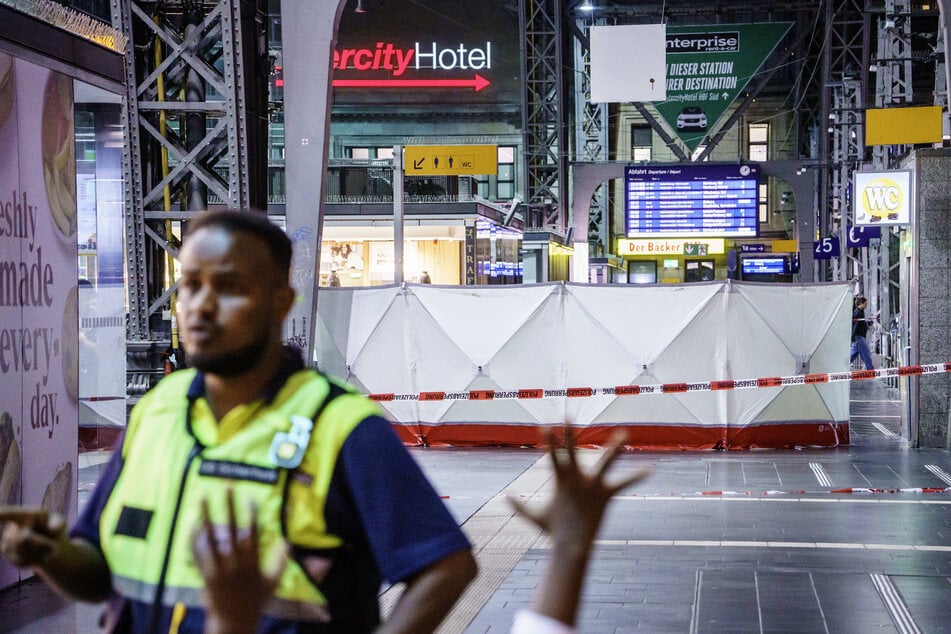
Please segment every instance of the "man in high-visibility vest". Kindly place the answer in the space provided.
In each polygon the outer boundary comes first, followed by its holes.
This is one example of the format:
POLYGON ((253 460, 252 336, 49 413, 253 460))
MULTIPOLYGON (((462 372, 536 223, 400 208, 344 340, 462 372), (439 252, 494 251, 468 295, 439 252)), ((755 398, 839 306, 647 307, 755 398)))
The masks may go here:
POLYGON ((219 211, 192 222, 180 255, 182 269, 178 294, 178 324, 190 369, 168 375, 135 406, 122 442, 72 530, 67 534, 61 518, 30 509, 0 509, 0 552, 18 566, 30 566, 61 593, 80 600, 99 601, 112 597, 119 632, 198 632, 203 630, 370 633, 381 625, 377 595, 382 580, 407 585, 383 630, 412 633, 434 631, 477 572, 470 545, 375 403, 305 366, 299 354, 281 344, 282 325, 295 297, 289 282, 291 244, 286 235, 261 214, 219 211), (238 526, 255 526, 262 554, 289 543, 289 558, 259 619, 250 623, 207 623, 201 603, 202 581, 190 548, 197 529, 209 522, 228 535, 238 526))

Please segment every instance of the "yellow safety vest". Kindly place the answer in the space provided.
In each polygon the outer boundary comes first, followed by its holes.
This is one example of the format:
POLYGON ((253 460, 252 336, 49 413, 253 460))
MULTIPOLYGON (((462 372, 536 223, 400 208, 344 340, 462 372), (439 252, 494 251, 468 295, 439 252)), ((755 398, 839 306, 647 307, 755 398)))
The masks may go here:
MULTIPOLYGON (((130 599, 152 604, 158 597, 165 606, 199 607, 202 578, 192 559, 192 541, 201 521, 201 499, 207 499, 213 524, 227 525, 226 490, 233 489, 239 526, 247 526, 252 500, 256 508, 261 556, 266 556, 283 535, 294 546, 306 549, 333 549, 342 545, 342 538, 328 533, 323 510, 338 454, 349 433, 367 416, 381 414, 377 405, 360 395, 337 388, 338 395, 327 402, 332 383, 311 369, 294 372, 270 403, 258 401, 237 407, 217 423, 204 398, 190 402, 186 394, 197 372, 189 369, 170 375, 144 396, 132 413, 122 449, 124 465, 100 517, 101 546, 108 562, 116 592, 130 599), (231 417, 240 420, 232 435, 217 442, 207 442, 219 423, 223 428, 231 417), (308 439, 302 440, 303 421, 310 421, 319 412, 308 439), (286 467, 298 448, 299 467, 286 467)), ((326 599, 296 561, 289 561, 265 613, 271 617, 301 621, 321 621, 327 619, 326 599)))

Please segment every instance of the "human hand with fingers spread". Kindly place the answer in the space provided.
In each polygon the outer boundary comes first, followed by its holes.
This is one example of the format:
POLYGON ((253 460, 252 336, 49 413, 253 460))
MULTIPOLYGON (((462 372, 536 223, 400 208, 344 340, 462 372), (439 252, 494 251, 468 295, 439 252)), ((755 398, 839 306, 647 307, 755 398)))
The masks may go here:
POLYGON ((571 426, 565 426, 565 449, 559 449, 553 430, 547 431, 547 440, 555 478, 555 493, 544 507, 536 509, 518 500, 509 498, 517 512, 535 524, 550 536, 552 543, 551 557, 545 577, 533 602, 533 613, 519 612, 512 633, 540 632, 543 627, 552 632, 569 632, 575 621, 589 554, 608 503, 618 492, 646 478, 650 470, 644 469, 613 484, 606 482, 606 474, 618 455, 625 436, 620 430, 612 438, 590 473, 583 472, 578 463, 571 426), (547 617, 548 621, 539 622, 537 616, 547 617), (559 623, 551 624, 551 618, 559 623))
POLYGON ((238 633, 256 631, 264 605, 273 595, 287 561, 287 545, 284 541, 271 567, 263 568, 260 561, 259 534, 256 518, 256 510, 252 504, 249 527, 239 529, 236 517, 233 492, 229 490, 226 497, 229 518, 227 526, 217 526, 211 523, 207 500, 202 500, 202 523, 193 540, 193 552, 196 564, 205 582, 202 598, 206 608, 205 634, 221 632, 238 633))

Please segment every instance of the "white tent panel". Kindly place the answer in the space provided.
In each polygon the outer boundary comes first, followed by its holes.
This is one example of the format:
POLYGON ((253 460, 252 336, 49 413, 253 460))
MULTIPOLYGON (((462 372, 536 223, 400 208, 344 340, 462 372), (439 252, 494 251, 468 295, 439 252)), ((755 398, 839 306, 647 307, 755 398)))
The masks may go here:
POLYGON ((675 337, 679 336, 694 317, 724 287, 722 283, 681 286, 597 286, 581 284, 566 284, 566 291, 575 301, 579 309, 588 313, 622 346, 642 365, 653 361, 675 337))
POLYGON ((631 287, 552 284, 505 288, 412 286, 336 291, 321 295, 317 329, 320 368, 344 375, 370 392, 401 395, 382 404, 396 421, 437 427, 418 428, 420 440, 432 432, 439 442, 454 442, 452 427, 459 426, 461 442, 524 442, 532 426, 552 424, 566 419, 590 429, 593 442, 609 425, 631 425, 643 445, 691 447, 786 443, 775 423, 805 423, 795 441, 828 440, 809 431, 808 424, 848 419, 848 383, 615 397, 608 395, 574 398, 415 401, 418 392, 464 392, 478 388, 512 392, 523 389, 561 390, 577 387, 601 388, 632 384, 693 383, 846 370, 850 312, 848 286, 759 285, 729 282, 672 287, 631 287), (741 436, 726 432, 752 426, 741 436))
MULTIPOLYGON (((749 379, 795 375, 799 371, 795 354, 777 334, 772 326, 764 320, 760 312, 755 310, 746 296, 737 293, 732 295, 727 310, 726 349, 725 354, 729 360, 729 367, 724 369, 722 378, 733 379, 749 379)), ((783 388, 761 388, 733 391, 727 400, 727 412, 724 420, 731 426, 741 426, 755 421, 760 413, 781 392, 783 388)), ((769 308, 769 310, 783 310, 780 305, 769 308)))
POLYGON ((398 285, 363 289, 349 288, 321 289, 318 293, 318 317, 315 352, 320 370, 332 376, 349 379, 347 365, 353 366, 357 356, 366 344, 367 340, 377 329, 379 322, 400 291, 398 285))
MULTIPOLYGON (((560 416, 548 420, 536 418, 526 405, 533 401, 509 399, 485 401, 454 401, 440 419, 442 423, 452 422, 473 423, 513 423, 547 425, 563 420, 560 416)), ((487 377, 481 376, 474 380, 466 389, 477 390, 492 390, 505 391, 505 388, 497 384, 487 377)))
POLYGON ((423 309, 430 314, 456 344, 477 365, 485 365, 551 294, 558 292, 558 286, 546 285, 532 285, 509 287, 466 287, 450 288, 425 285, 412 285, 407 287, 408 291, 417 297, 423 309))
MULTIPOLYGON (((566 367, 564 349, 566 336, 563 326, 563 294, 556 290, 528 318, 481 371, 488 376, 504 391, 524 389, 559 389, 564 387, 566 367)), ((532 419, 547 424, 564 421, 565 411, 564 399, 547 398, 543 399, 526 399, 519 402, 532 419)))
MULTIPOLYGON (((412 371, 418 361, 406 344, 405 327, 407 320, 407 303, 400 297, 394 297, 386 311, 378 321, 375 330, 371 332, 361 348, 350 347, 349 353, 355 355, 350 366, 350 373, 371 393, 411 393, 416 390, 412 382, 412 371)), ((417 421, 419 413, 415 400, 383 402, 381 404, 396 421, 417 421)), ((327 295, 333 297, 336 293, 327 295)), ((361 319, 355 315, 354 319, 361 319)))
POLYGON ((826 285, 786 285, 764 284, 736 285, 737 296, 746 300, 750 310, 757 314, 789 348, 796 355, 810 358, 841 312, 842 304, 851 300, 849 285, 843 283, 826 285))
POLYGON ((832 422, 832 417, 824 400, 815 386, 806 385, 786 386, 757 417, 754 422, 813 422, 817 421, 832 422))
MULTIPOLYGON (((408 310, 405 326, 407 330, 407 348, 410 358, 416 360, 408 369, 410 376, 411 392, 455 392, 465 390, 477 372, 477 365, 460 347, 457 340, 453 339, 445 329, 447 324, 436 322, 432 313, 424 308, 416 294, 408 293, 405 298, 408 310)), ((418 422, 428 423, 439 422, 452 403, 447 401, 419 401, 418 406, 419 415, 418 422)))

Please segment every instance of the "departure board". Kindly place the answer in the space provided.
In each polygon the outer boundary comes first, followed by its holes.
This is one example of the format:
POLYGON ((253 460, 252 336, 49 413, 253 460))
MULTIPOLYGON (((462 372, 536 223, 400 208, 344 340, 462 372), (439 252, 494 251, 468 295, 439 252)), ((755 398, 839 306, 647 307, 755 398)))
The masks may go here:
POLYGON ((758 232, 758 179, 759 169, 757 165, 699 165, 631 166, 626 168, 625 185, 626 233, 629 238, 649 236, 672 237, 688 235, 708 237, 755 237, 758 232))

